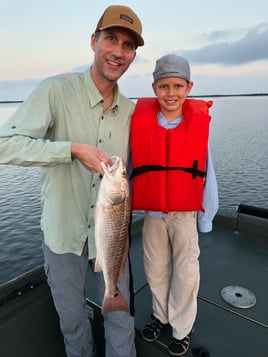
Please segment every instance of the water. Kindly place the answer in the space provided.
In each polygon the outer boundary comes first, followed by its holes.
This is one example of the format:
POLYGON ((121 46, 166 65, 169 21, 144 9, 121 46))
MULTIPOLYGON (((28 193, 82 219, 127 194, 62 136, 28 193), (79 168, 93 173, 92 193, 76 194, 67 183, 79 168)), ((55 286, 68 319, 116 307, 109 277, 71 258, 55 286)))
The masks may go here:
MULTIPOLYGON (((210 145, 218 183, 220 208, 219 212, 228 215, 232 215, 236 206, 242 203, 268 208, 268 147, 267 143, 268 133, 268 96, 253 97, 229 97, 213 98, 215 104, 211 109, 212 117, 210 139, 210 145)), ((0 284, 43 263, 41 244, 42 235, 40 229, 40 172, 38 168, 26 168, 7 166, 0 166, 0 257, 1 261, 0 278, 0 284)), ((0 127, 11 113, 16 109, 17 105, 0 105, 0 127)))
POLYGON ((235 206, 240 203, 245 203, 268 208, 268 182, 267 178, 268 170, 268 96, 264 97, 232 97, 216 98, 214 106, 211 111, 213 119, 211 125, 210 143, 219 189, 219 193, 220 209, 223 213, 232 214, 235 206))
POLYGON ((0 255, 1 264, 0 275, 0 284, 3 282, 15 277, 20 274, 29 270, 43 262, 41 247, 41 240, 42 236, 40 228, 40 204, 39 200, 40 184, 39 169, 29 169, 11 166, 5 167, 0 167, 0 255))

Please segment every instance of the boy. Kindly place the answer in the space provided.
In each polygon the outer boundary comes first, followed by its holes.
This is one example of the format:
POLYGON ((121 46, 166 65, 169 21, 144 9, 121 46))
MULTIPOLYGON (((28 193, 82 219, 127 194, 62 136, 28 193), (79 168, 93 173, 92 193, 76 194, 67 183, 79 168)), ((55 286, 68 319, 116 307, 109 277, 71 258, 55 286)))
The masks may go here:
POLYGON ((190 69, 188 61, 182 57, 171 54, 157 60, 153 75, 154 81, 152 85, 156 98, 139 99, 132 117, 131 132, 131 143, 133 171, 132 209, 145 211, 143 232, 144 265, 146 277, 152 294, 152 304, 153 312, 151 322, 144 327, 141 336, 150 343, 159 337, 164 326, 169 323, 172 327, 173 335, 168 347, 171 356, 182 356, 187 352, 190 342, 190 334, 196 317, 197 307, 197 295, 199 287, 199 253, 197 219, 200 232, 208 232, 212 230, 212 220, 218 209, 218 197, 216 180, 208 144, 210 118, 208 110, 212 102, 186 99, 194 85, 190 78, 190 69))

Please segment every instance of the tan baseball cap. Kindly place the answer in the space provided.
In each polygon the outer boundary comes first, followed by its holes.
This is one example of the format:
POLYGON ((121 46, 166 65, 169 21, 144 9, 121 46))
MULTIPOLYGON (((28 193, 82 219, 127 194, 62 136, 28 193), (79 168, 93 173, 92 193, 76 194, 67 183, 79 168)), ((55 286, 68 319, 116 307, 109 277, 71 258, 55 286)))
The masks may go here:
POLYGON ((142 26, 141 22, 139 18, 133 10, 126 6, 118 5, 113 5, 108 7, 107 7, 98 22, 95 32, 113 27, 120 27, 125 28, 131 31, 134 35, 136 39, 138 46, 144 46, 144 41, 141 35, 142 33, 142 26))

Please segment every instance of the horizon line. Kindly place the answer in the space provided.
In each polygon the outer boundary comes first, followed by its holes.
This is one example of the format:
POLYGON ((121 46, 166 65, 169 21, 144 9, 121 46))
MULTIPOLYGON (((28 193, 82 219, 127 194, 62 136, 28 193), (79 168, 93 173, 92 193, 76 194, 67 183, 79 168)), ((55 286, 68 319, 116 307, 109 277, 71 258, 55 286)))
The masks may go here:
MULTIPOLYGON (((202 98, 213 97, 227 97, 246 96, 268 96, 268 92, 266 93, 252 93, 244 94, 246 93, 234 94, 223 94, 199 95, 189 95, 188 98, 197 98, 204 97, 202 98)), ((0 100, 0 104, 17 104, 22 103, 25 101, 23 100, 0 100)), ((136 100, 140 98, 142 97, 127 97, 131 100, 136 100)), ((143 97, 147 97, 145 96, 141 96, 143 97)))

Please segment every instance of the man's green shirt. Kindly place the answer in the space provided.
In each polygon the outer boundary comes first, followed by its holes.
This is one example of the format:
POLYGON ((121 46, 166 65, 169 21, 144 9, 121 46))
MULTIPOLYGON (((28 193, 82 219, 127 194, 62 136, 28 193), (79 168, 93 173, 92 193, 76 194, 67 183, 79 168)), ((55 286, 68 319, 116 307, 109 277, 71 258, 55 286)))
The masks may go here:
POLYGON ((88 237, 89 258, 94 258, 96 254, 94 238, 94 211, 101 179, 99 174, 94 174, 89 171, 77 160, 71 158, 71 142, 95 145, 108 156, 116 155, 122 157, 128 165, 129 155, 129 144, 130 118, 134 108, 134 103, 119 93, 117 86, 113 104, 111 108, 103 112, 103 98, 94 83, 89 70, 84 73, 71 73, 59 75, 45 79, 33 92, 30 96, 17 110, 0 130, 0 163, 24 166, 42 166, 42 179, 41 202, 42 210, 41 225, 44 235, 45 244, 55 253, 74 253, 80 256, 85 242, 88 237))

